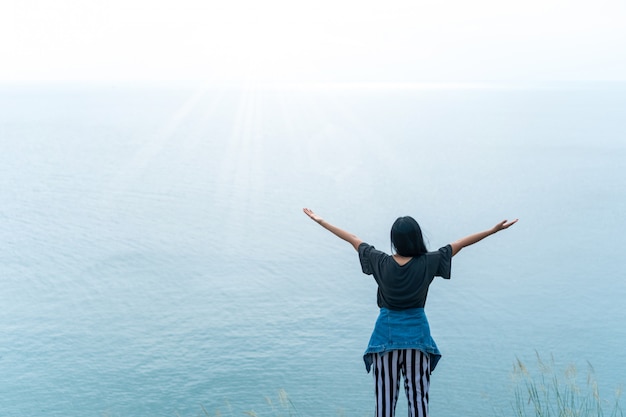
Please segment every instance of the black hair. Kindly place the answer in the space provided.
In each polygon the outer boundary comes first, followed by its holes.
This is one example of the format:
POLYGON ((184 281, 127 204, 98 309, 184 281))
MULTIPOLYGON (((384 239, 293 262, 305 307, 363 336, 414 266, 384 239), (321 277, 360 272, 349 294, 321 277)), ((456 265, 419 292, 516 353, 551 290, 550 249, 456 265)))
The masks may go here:
POLYGON ((425 244, 420 226, 416 220, 409 216, 405 216, 403 217, 399 217, 393 224, 391 230, 391 240, 392 248, 399 256, 413 257, 421 255, 427 252, 426 244, 425 244))

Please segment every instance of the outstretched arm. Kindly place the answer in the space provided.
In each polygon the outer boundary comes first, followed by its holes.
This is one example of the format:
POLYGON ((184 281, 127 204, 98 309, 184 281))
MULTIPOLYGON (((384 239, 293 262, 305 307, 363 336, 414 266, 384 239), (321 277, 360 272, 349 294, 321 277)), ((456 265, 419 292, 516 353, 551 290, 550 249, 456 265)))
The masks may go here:
POLYGON ((311 210, 307 208, 303 208, 304 213, 327 230, 343 240, 349 243, 358 251, 358 247, 363 242, 358 237, 352 234, 329 223, 322 218, 311 210))
POLYGON ((485 238, 502 230, 506 229, 516 223, 519 219, 516 219, 510 222, 506 220, 502 221, 490 229, 485 231, 473 234, 458 240, 451 244, 452 248, 452 256, 456 255, 463 247, 469 246, 480 241, 485 238))

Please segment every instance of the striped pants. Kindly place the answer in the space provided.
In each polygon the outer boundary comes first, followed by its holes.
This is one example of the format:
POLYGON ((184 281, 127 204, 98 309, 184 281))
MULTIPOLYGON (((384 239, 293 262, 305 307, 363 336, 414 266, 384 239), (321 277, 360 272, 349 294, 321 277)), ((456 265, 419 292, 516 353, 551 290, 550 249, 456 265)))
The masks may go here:
POLYGON ((428 417, 428 395, 430 380, 429 356, 418 350, 408 349, 406 350, 395 350, 382 354, 374 354, 373 368, 374 372, 376 396, 376 417, 391 417, 395 416, 395 410, 398 397, 401 373, 404 378, 404 386, 408 402, 408 417, 428 417))

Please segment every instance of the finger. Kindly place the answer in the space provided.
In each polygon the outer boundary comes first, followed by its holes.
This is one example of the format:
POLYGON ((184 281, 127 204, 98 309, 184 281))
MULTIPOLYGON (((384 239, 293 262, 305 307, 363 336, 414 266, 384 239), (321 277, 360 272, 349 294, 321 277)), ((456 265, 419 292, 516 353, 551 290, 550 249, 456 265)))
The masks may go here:
POLYGON ((517 219, 516 219, 512 221, 503 225, 504 228, 507 228, 511 226, 517 222, 519 220, 517 219))

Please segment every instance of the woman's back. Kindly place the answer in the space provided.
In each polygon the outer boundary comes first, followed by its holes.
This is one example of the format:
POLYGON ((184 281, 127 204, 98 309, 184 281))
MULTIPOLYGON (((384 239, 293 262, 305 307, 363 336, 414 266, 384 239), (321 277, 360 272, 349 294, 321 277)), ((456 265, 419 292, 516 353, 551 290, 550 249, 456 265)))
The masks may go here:
POLYGON ((428 252, 416 257, 409 258, 402 266, 391 256, 366 243, 362 243, 358 249, 362 270, 365 274, 373 275, 378 285, 378 292, 377 299, 379 307, 394 310, 401 310, 413 308, 424 308, 429 286, 435 276, 440 276, 446 279, 450 278, 452 251, 451 245, 445 246, 434 252, 428 252))

